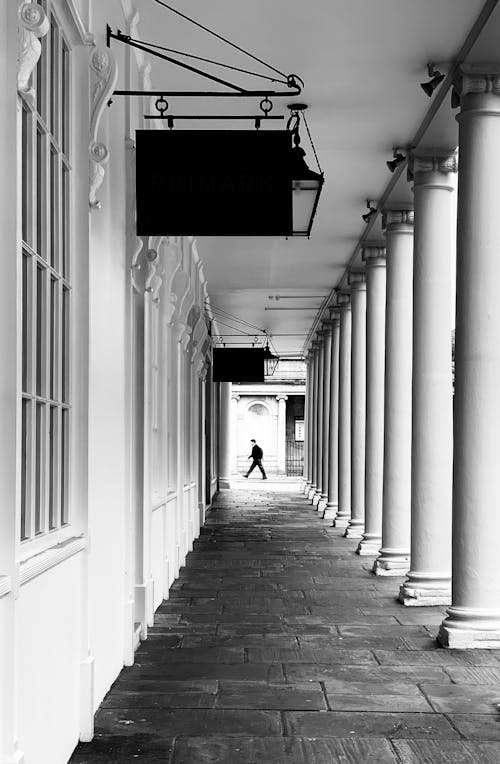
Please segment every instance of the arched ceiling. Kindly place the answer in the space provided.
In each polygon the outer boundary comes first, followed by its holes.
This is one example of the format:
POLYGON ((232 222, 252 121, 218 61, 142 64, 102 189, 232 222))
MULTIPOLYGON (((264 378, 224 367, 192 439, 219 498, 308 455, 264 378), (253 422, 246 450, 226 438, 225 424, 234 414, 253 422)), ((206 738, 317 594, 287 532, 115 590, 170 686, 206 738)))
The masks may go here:
MULTIPOLYGON (((404 168, 392 176, 385 165, 395 146, 455 147, 458 141, 456 120, 449 99, 450 74, 430 100, 418 85, 427 79, 427 61, 437 62, 442 72, 449 72, 459 58, 474 62, 499 60, 500 12, 494 0, 379 0, 375 4, 360 0, 315 0, 311 4, 294 0, 213 0, 209 3, 198 0, 171 0, 172 5, 283 71, 297 73, 306 83, 300 100, 308 104, 307 118, 326 180, 310 239, 200 237, 199 252, 204 264, 210 298, 214 306, 272 334, 275 349, 284 356, 300 355, 348 264, 359 259, 359 243, 365 238, 382 240, 381 215, 377 215, 367 227, 362 220, 366 200, 410 202, 412 194, 404 168)), ((266 70, 150 0, 139 0, 140 28, 142 39, 268 74, 266 70)), ((211 90, 210 83, 155 59, 151 73, 154 88, 211 90)), ((252 106, 235 99, 171 102, 172 113, 251 113, 257 111, 258 98, 252 106)), ((238 341, 239 324, 220 313, 219 330, 230 344, 238 341)), ((233 80, 250 88, 267 87, 262 81, 235 75, 233 80)), ((287 113, 287 99, 276 100, 273 113, 287 113)), ((220 123, 209 127, 241 127, 241 123, 220 123)), ((313 155, 308 151, 308 166, 314 167, 313 155)))

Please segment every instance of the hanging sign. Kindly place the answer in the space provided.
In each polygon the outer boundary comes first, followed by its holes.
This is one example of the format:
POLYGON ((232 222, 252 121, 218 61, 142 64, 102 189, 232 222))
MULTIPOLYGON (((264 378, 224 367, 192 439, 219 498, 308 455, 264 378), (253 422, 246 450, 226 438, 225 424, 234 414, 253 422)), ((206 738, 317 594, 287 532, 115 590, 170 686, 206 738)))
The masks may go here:
POLYGON ((289 131, 264 130, 137 130, 136 138, 137 235, 142 236, 165 235, 232 236, 290 236, 293 232, 292 209, 292 147, 289 131))
POLYGON ((264 356, 262 348, 233 348, 229 349, 221 348, 214 348, 213 353, 213 382, 229 382, 264 383, 264 356))

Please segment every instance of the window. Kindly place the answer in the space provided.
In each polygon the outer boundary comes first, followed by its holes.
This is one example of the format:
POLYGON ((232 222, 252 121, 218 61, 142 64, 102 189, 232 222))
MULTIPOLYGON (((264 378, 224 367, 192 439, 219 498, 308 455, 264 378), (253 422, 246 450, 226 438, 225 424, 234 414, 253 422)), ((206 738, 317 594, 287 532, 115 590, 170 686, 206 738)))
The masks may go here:
POLYGON ((22 100, 21 133, 22 161, 22 396, 21 449, 21 540, 26 541, 64 526, 69 521, 68 492, 69 450, 71 420, 70 361, 71 294, 69 249, 70 209, 69 103, 70 57, 69 48, 50 1, 46 0, 43 4, 50 20, 50 31, 42 40, 42 54, 32 78, 36 91, 36 101, 34 105, 27 99, 22 100))

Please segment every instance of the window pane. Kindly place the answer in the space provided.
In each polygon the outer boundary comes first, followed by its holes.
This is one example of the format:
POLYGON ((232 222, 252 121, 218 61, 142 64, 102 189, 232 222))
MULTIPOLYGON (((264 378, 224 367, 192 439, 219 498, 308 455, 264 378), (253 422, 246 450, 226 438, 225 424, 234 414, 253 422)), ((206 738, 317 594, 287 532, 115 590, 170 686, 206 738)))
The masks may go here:
POLYGON ((37 128, 37 170, 36 193, 37 220, 36 223, 36 248, 37 252, 40 256, 45 257, 43 241, 44 216, 46 203, 45 184, 45 178, 43 150, 43 139, 41 130, 37 128))
POLYGON ((46 119, 46 92, 45 81, 46 67, 47 45, 46 37, 41 37, 39 41, 41 45, 41 54, 36 67, 36 107, 38 112, 42 118, 46 119))
POLYGON ((69 170, 63 165, 62 176, 62 198, 61 202, 62 234, 62 261, 61 265, 63 278, 67 280, 69 279, 69 217, 70 212, 69 199, 69 193, 70 189, 69 182, 69 170))
POLYGON ((57 382, 58 378, 57 369, 58 355, 57 357, 58 335, 58 310, 59 302, 58 283, 56 278, 51 277, 50 290, 50 357, 49 361, 50 365, 50 397, 53 401, 57 399, 57 382))
POLYGON ((58 455, 57 451, 58 441, 58 425, 57 408, 51 405, 50 410, 49 437, 49 525, 50 529, 58 528, 58 502, 59 498, 57 489, 58 455))
POLYGON ((26 399, 22 399, 22 423, 21 474, 21 539, 23 540, 27 538, 29 534, 28 525, 28 520, 29 506, 27 501, 29 480, 28 471, 28 462, 27 458, 28 446, 27 438, 28 428, 29 403, 26 399))
POLYGON ((39 534, 42 530, 43 506, 42 508, 43 496, 43 448, 44 444, 43 411, 43 404, 37 402, 36 407, 36 438, 35 475, 35 534, 39 534))
POLYGON ((50 199, 49 203, 50 209, 50 231, 49 258, 50 264, 57 269, 59 264, 57 254, 59 237, 58 234, 58 174, 59 166, 57 153, 51 148, 50 157, 50 199))
POLYGON ((30 314, 28 296, 29 292, 30 272, 31 261, 25 252, 23 252, 22 267, 22 391, 28 391, 28 371, 31 358, 31 349, 29 346, 29 322, 30 314))
POLYGON ((51 132, 58 141, 60 136, 59 123, 60 86, 60 76, 59 57, 60 53, 59 42, 59 35, 53 15, 51 17, 51 25, 50 36, 51 52, 50 61, 51 67, 50 78, 51 82, 50 93, 51 127, 51 132))
POLYGON ((29 214, 30 207, 29 200, 29 195, 31 191, 30 164, 29 151, 29 118, 27 109, 23 105, 22 112, 22 237, 24 241, 31 243, 29 214))
POLYGON ((44 391, 43 378, 44 344, 44 339, 45 333, 44 328, 44 296, 43 292, 44 276, 44 270, 41 266, 37 265, 36 278, 36 368, 36 395, 42 395, 44 391))
POLYGON ((63 90, 62 95, 62 106, 61 110, 62 116, 62 143, 63 153, 68 154, 69 148, 69 77, 70 73, 69 66, 69 51, 64 41, 62 41, 62 86, 63 90))
POLYGON ((70 331, 69 322, 70 318, 69 309, 69 303, 70 297, 69 290, 63 286, 62 324, 62 345, 61 349, 62 355, 62 401, 66 403, 68 402, 69 390, 69 339, 70 331))
POLYGON ((68 521, 68 485, 69 463, 69 409, 62 409, 61 448, 61 524, 66 524, 68 521))

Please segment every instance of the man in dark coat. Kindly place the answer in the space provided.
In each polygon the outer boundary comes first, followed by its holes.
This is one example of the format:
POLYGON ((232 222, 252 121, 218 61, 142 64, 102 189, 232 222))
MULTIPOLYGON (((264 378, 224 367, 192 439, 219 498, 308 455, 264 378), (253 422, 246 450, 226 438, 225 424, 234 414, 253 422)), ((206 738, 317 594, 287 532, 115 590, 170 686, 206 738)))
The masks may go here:
POLYGON ((251 441, 252 446, 252 450, 251 454, 248 458, 253 459, 252 464, 247 472, 243 477, 248 478, 250 474, 257 465, 262 473, 262 479, 267 479, 265 471, 262 465, 263 451, 261 447, 257 445, 255 440, 253 438, 251 441))

